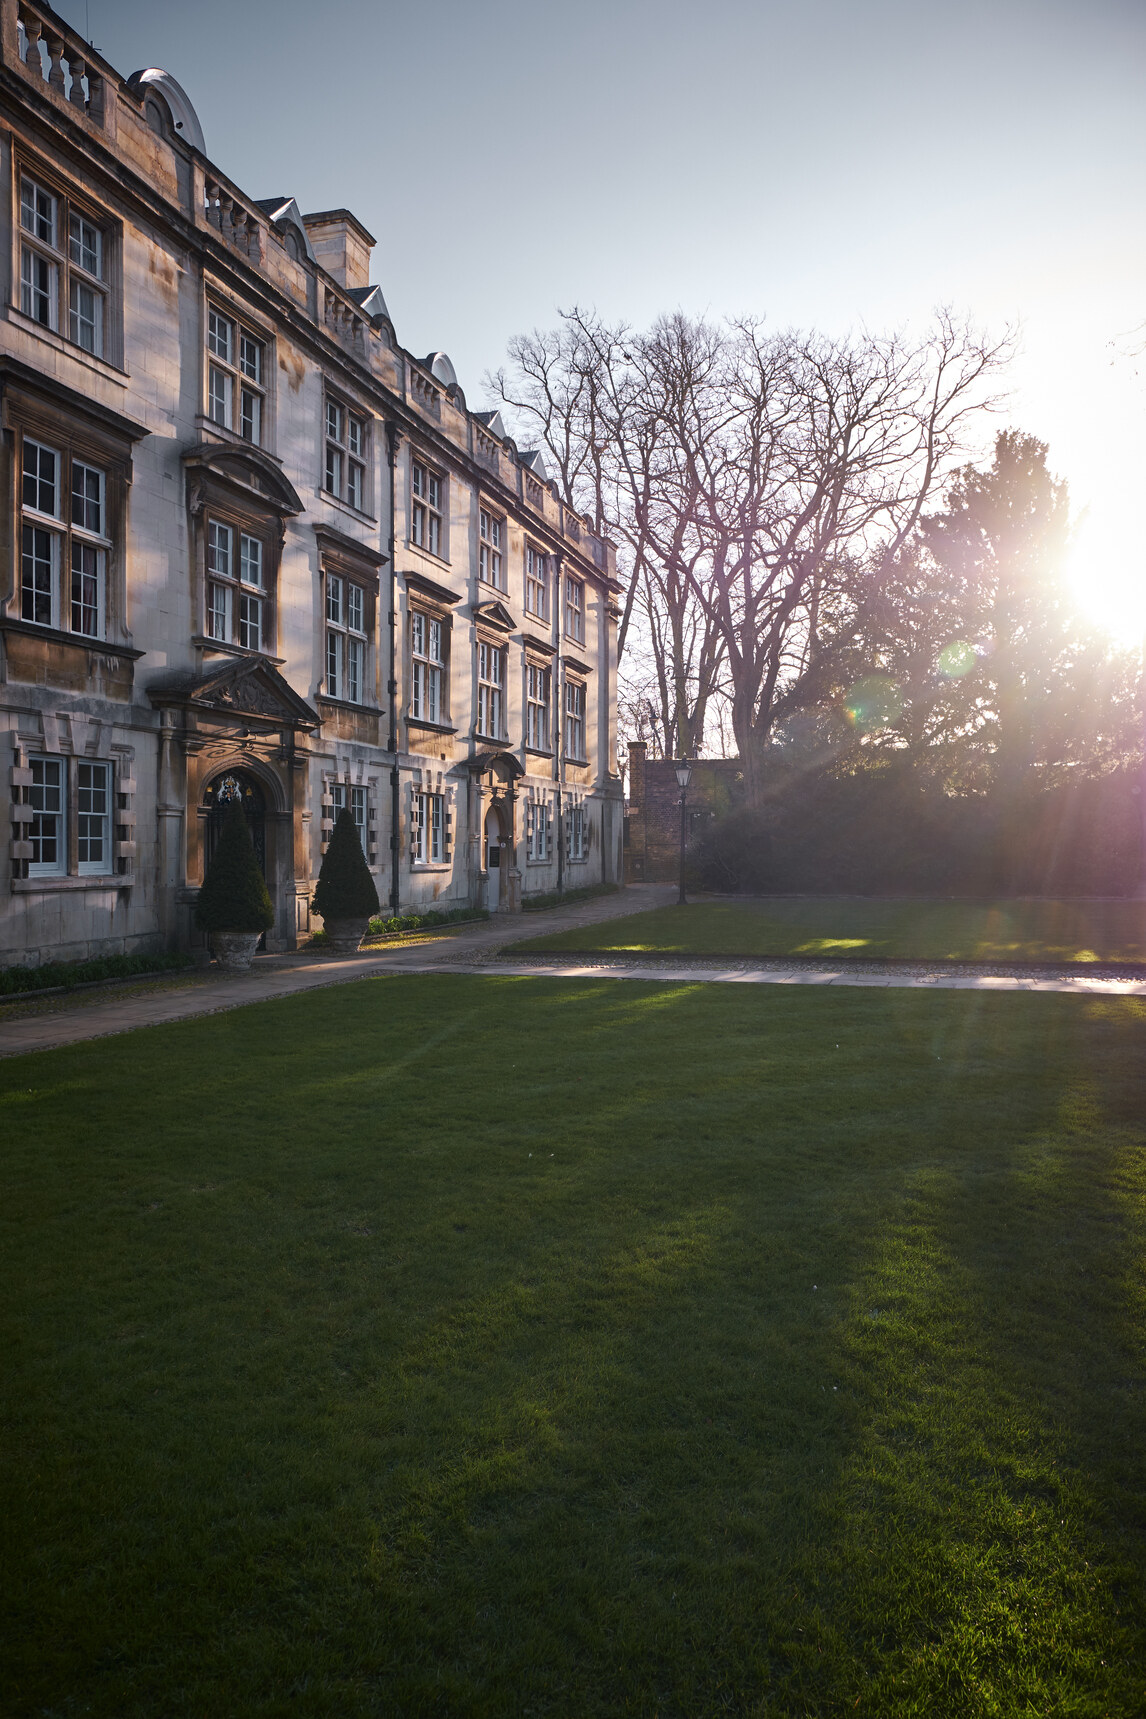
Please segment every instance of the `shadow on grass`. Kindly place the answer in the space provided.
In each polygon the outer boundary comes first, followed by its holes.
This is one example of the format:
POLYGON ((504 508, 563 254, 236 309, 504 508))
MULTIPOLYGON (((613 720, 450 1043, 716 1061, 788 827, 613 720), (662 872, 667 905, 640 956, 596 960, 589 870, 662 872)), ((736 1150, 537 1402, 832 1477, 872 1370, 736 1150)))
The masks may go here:
POLYGON ((27 1467, 8 1477, 20 1632, 8 1635, 22 1713, 83 1701, 93 1714, 768 1714, 1134 1713, 1142 1679, 1139 1408, 1142 1009, 1054 997, 716 993, 710 988, 445 978, 381 982, 120 1042, 12 1064, 3 1115, 21 1117, 14 1219, 40 1220, 8 1258, 22 1267, 9 1412, 27 1467))

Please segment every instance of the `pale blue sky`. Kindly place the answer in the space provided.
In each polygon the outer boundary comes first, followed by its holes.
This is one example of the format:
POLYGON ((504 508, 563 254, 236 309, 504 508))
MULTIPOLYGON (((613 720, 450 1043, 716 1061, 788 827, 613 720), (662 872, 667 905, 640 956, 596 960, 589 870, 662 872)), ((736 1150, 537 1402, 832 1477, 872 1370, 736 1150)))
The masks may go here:
MULTIPOLYGON (((641 324, 664 310, 766 314, 777 325, 921 324, 939 301, 971 312, 991 327, 1023 325, 1007 419, 1042 436, 1090 521, 1079 557, 1088 586, 1104 581, 1121 607, 1146 585, 1146 556, 1139 527, 1146 365, 1124 355, 1146 314, 1146 7, 1142 0, 697 0, 584 0, 576 7, 508 0, 329 0, 321 7, 284 0, 86 0, 94 44, 123 72, 160 64, 179 78, 198 110, 211 158, 251 195, 293 194, 304 209, 348 205, 378 238, 373 267, 405 346, 449 351, 472 406, 482 403, 481 372, 497 366, 512 333, 552 323, 556 308, 577 302, 641 324)), ((83 29, 85 0, 64 0, 65 16, 83 29)))

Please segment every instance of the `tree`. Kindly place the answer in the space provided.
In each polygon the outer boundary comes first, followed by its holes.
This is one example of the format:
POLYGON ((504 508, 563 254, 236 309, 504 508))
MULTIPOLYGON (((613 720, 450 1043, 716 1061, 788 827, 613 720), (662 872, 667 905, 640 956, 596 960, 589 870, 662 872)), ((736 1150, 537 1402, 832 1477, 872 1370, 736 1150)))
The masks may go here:
POLYGON ((365 858, 356 825, 348 808, 343 807, 338 816, 321 867, 313 898, 313 907, 326 921, 368 919, 379 911, 379 897, 365 858))
POLYGON ((195 916, 198 927, 208 932, 230 932, 253 933, 268 930, 274 923, 274 912, 266 884, 256 858, 248 826, 239 800, 228 801, 217 844, 196 903, 195 916))
POLYGON ((944 312, 924 340, 864 334, 835 340, 794 330, 771 334, 753 320, 717 325, 676 316, 662 319, 642 336, 572 311, 556 334, 514 343, 512 373, 496 378, 501 397, 543 437, 558 463, 569 500, 620 536, 629 561, 625 624, 645 606, 666 732, 684 749, 700 742, 710 701, 727 695, 732 728, 753 798, 776 725, 825 695, 838 649, 854 642, 864 567, 894 568, 918 523, 925 502, 946 471, 1006 351, 944 312))
POLYGON ((1102 773, 1136 750, 1135 677, 1130 658, 1113 649, 1082 616, 1065 579, 1071 527, 1067 485, 1049 473, 1046 444, 1013 428, 998 435, 990 468, 964 467, 953 476, 943 511, 921 522, 920 545, 954 611, 962 610, 961 628, 946 647, 966 654, 956 663, 966 696, 974 700, 976 738, 989 747, 990 782, 1005 796, 1021 796, 1027 785, 1049 786, 1064 772, 1102 773))

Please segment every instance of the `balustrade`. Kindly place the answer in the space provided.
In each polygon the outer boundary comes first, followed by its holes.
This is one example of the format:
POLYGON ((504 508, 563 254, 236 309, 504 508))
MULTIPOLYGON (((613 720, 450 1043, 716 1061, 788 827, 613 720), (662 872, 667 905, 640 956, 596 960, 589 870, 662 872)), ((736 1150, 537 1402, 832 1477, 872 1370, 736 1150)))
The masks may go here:
POLYGON ((61 34, 56 24, 45 19, 30 6, 21 4, 18 15, 18 34, 20 59, 30 75, 43 81, 64 100, 102 127, 104 123, 105 82, 89 62, 79 40, 61 34))

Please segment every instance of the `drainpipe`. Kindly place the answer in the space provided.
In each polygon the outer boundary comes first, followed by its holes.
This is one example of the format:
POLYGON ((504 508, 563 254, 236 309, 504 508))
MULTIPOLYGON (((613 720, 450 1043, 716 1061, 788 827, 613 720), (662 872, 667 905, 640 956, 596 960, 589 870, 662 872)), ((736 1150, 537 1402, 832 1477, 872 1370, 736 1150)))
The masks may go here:
POLYGON ((399 851, 400 795, 398 760, 397 678, 397 597, 395 552, 396 460, 402 432, 393 422, 387 424, 387 439, 389 478, 389 673, 387 684, 389 711, 389 726, 387 747, 392 759, 390 774, 391 796, 391 872, 390 909, 393 916, 400 911, 400 855, 399 851))
POLYGON ((557 892, 560 898, 564 890, 565 845, 564 834, 563 786, 565 778, 563 731, 564 699, 561 670, 563 558, 558 554, 555 558, 554 605, 557 650, 554 661, 556 733, 554 737, 557 812, 556 823, 557 827, 558 863, 557 892))

